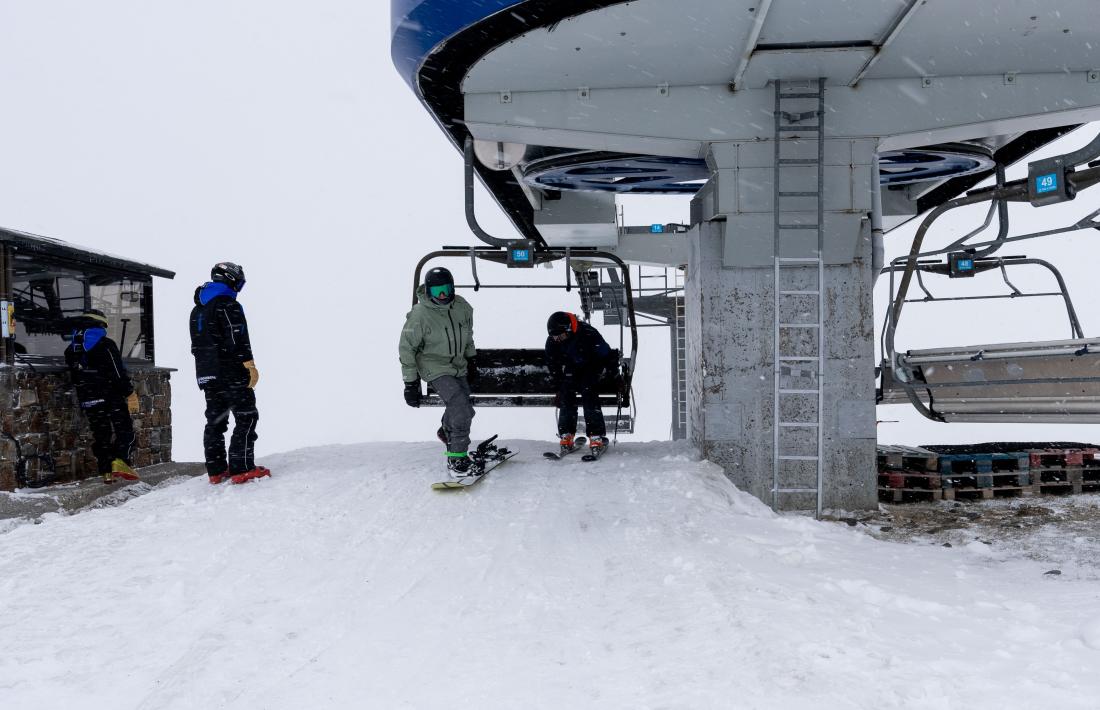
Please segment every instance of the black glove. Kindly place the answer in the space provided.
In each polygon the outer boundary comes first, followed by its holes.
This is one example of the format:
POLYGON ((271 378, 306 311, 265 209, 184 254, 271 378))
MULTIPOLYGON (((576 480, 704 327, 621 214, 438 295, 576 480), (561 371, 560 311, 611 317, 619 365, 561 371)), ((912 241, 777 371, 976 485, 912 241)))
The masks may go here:
POLYGON ((408 406, 416 408, 420 407, 421 397, 421 384, 419 378, 410 382, 405 382, 404 387, 404 398, 408 406))

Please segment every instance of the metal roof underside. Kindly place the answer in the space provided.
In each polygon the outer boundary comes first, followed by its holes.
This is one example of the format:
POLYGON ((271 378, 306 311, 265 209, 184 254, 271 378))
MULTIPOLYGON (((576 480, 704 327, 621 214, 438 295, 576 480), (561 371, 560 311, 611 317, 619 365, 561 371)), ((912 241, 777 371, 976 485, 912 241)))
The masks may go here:
POLYGON ((1100 68, 1100 7, 1092 0, 1001 0, 994 2, 935 0, 637 0, 570 18, 550 28, 535 29, 486 54, 469 73, 462 88, 465 92, 566 90, 590 88, 737 84, 738 88, 763 88, 770 80, 826 77, 831 85, 850 86, 864 80, 1085 71, 1100 68))
POLYGON ((174 278, 175 272, 82 247, 58 240, 0 227, 0 244, 9 245, 21 253, 28 253, 69 260, 135 275, 160 277, 170 279, 174 278))

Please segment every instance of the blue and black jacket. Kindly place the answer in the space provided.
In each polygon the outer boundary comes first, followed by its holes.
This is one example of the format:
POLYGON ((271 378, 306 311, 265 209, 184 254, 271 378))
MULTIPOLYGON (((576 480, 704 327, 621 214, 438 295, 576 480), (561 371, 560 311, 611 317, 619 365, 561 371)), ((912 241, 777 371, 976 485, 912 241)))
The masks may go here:
POLYGON ((116 343, 108 337, 104 328, 100 326, 76 330, 64 354, 81 408, 89 408, 104 405, 118 405, 132 393, 134 389, 116 343))
POLYGON ((574 390, 583 389, 596 383, 609 368, 615 367, 614 352, 596 328, 574 318, 571 336, 561 343, 548 337, 545 346, 546 360, 555 389, 561 391, 570 381, 574 390))
POLYGON ((209 282, 195 289, 195 304, 190 317, 191 350, 196 362, 196 377, 199 387, 204 389, 209 386, 246 386, 250 377, 242 363, 250 361, 253 357, 244 310, 237 300, 237 292, 227 285, 216 282, 209 282))

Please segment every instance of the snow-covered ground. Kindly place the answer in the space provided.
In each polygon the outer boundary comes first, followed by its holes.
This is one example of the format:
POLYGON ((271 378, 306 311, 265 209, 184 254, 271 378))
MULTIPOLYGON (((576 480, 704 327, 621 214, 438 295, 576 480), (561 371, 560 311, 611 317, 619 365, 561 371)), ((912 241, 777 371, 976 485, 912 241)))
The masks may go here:
POLYGON ((128 503, 15 528, 0 536, 0 707, 108 709, 201 708, 627 709, 831 708, 1100 708, 1100 591, 1093 580, 1044 574, 1051 565, 1018 557, 991 556, 982 541, 947 547, 882 542, 849 525, 778 516, 729 484, 717 468, 665 444, 622 444, 596 464, 542 461, 542 442, 508 442, 523 453, 469 492, 435 493, 428 486, 441 475, 438 444, 377 444, 304 450, 267 459, 276 477, 244 486, 212 487, 200 478, 161 488, 128 503))

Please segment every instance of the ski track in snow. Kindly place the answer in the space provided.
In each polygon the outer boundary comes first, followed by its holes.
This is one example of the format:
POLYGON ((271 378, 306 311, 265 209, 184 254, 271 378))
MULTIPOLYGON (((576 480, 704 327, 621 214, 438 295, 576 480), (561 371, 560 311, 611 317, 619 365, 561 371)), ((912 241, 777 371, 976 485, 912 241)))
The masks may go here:
POLYGON ((545 442, 504 442, 523 453, 470 491, 439 493, 428 488, 444 474, 436 444, 375 444, 302 450, 265 460, 276 477, 242 486, 211 487, 202 478, 164 487, 123 505, 21 526, 0 536, 0 708, 160 709, 443 708, 861 709, 1100 708, 1100 590, 1080 580, 1044 578, 1045 565, 1025 560, 992 560, 983 544, 953 549, 879 542, 845 525, 779 516, 728 483, 718 468, 668 444, 619 444, 599 463, 544 461, 545 442))

